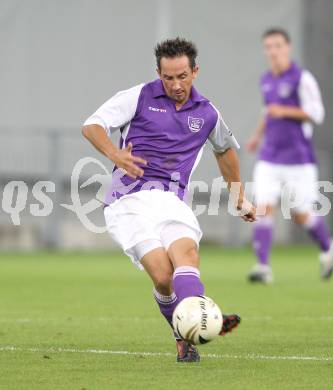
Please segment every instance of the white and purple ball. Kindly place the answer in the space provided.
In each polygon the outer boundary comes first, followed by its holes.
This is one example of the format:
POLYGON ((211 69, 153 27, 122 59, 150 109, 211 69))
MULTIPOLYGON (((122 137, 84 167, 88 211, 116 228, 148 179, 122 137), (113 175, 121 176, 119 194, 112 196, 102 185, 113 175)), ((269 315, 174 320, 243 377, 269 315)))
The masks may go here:
POLYGON ((175 331, 182 339, 195 345, 200 344, 204 344, 212 340, 218 336, 221 331, 223 323, 223 318, 222 313, 219 307, 211 298, 204 296, 194 296, 183 299, 177 306, 173 313, 173 326, 175 331))

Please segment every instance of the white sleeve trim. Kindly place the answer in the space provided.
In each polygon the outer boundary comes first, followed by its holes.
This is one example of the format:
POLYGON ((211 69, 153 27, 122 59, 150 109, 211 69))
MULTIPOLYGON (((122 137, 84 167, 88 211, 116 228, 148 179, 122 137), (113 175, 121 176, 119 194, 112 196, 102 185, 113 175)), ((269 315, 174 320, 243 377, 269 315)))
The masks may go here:
POLYGON ((214 152, 221 153, 225 152, 227 149, 232 148, 239 149, 240 147, 232 132, 230 130, 224 121, 220 112, 216 108, 212 103, 211 105, 216 111, 218 115, 217 121, 215 127, 210 134, 208 138, 213 148, 214 152))
POLYGON ((302 72, 298 91, 302 110, 309 116, 314 123, 318 125, 322 124, 325 116, 325 112, 319 87, 317 82, 313 75, 309 71, 305 70, 302 72))
POLYGON ((116 130, 130 122, 134 117, 137 107, 140 94, 144 85, 143 83, 129 89, 119 92, 108 100, 100 107, 84 122, 84 126, 93 124, 97 124, 101 126, 110 134, 116 130))

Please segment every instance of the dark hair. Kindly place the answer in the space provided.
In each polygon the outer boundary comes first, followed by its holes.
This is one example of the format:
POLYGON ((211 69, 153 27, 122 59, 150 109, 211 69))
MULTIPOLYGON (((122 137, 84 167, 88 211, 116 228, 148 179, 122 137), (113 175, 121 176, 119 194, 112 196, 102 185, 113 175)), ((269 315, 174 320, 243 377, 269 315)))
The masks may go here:
POLYGON ((283 36, 283 37, 288 44, 289 42, 290 44, 291 40, 290 36, 288 32, 282 28, 270 28, 265 31, 262 36, 262 39, 264 39, 270 36, 275 35, 279 35, 283 36))
POLYGON ((196 59, 198 52, 196 47, 194 43, 183 38, 178 37, 174 39, 168 39, 161 42, 157 44, 154 50, 157 65, 158 69, 161 69, 161 60, 163 57, 167 58, 171 58, 180 57, 184 55, 188 57, 190 66, 193 69, 196 65, 196 59))

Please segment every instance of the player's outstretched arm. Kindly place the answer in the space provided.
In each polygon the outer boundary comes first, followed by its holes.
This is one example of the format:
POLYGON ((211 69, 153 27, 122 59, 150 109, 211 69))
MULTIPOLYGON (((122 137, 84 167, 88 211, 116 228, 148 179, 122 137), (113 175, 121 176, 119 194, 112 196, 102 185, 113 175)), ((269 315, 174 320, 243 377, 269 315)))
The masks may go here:
POLYGON ((240 212, 240 216, 246 221, 253 222, 256 218, 256 210, 254 206, 245 199, 244 188, 241 182, 238 156, 235 150, 229 147, 225 152, 221 153, 215 153, 215 155, 220 171, 224 178, 227 183, 230 194, 235 204, 236 209, 240 212))
POLYGON ((125 170, 128 176, 135 179, 139 176, 143 176, 144 172, 137 164, 141 164, 146 165, 147 163, 144 159, 132 155, 132 145, 130 142, 124 149, 120 149, 114 145, 106 133, 105 129, 102 126, 95 124, 83 126, 82 134, 91 142, 94 147, 112 161, 117 167, 125 170))

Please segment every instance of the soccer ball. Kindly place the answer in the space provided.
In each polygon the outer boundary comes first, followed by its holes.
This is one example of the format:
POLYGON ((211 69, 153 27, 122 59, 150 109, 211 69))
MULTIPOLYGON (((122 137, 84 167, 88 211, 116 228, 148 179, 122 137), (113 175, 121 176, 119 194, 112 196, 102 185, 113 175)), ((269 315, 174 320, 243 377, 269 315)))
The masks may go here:
POLYGON ((178 304, 173 313, 173 326, 175 331, 182 339, 195 345, 198 344, 204 344, 212 340, 218 336, 221 331, 223 323, 223 318, 221 310, 211 298, 204 296, 192 296, 184 299, 178 304))

